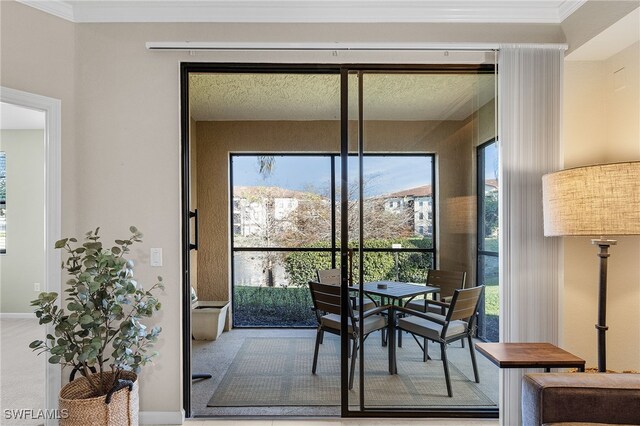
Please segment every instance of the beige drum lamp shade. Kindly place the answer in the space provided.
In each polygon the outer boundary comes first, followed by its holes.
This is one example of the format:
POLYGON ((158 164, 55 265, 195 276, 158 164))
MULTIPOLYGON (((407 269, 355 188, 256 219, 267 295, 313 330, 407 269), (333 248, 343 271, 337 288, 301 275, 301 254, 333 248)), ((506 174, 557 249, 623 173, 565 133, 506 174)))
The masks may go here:
POLYGON ((564 170, 543 176, 544 236, 599 236, 632 235, 640 234, 640 161, 636 161, 580 167, 564 170))

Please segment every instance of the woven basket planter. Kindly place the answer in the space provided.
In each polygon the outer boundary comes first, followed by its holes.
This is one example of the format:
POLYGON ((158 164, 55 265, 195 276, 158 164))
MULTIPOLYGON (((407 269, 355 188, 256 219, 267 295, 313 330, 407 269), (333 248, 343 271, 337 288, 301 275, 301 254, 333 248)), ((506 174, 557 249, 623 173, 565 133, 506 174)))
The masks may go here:
MULTIPOLYGON (((81 377, 74 380, 63 387, 60 392, 59 399, 59 407, 61 412, 67 414, 66 418, 60 418, 59 426, 138 426, 138 414, 139 406, 137 377, 135 373, 125 371, 121 373, 121 379, 134 381, 133 387, 131 391, 126 387, 113 393, 110 403, 106 404, 106 396, 92 397, 93 391, 86 377, 81 377)), ((111 378, 113 373, 103 373, 111 378)))

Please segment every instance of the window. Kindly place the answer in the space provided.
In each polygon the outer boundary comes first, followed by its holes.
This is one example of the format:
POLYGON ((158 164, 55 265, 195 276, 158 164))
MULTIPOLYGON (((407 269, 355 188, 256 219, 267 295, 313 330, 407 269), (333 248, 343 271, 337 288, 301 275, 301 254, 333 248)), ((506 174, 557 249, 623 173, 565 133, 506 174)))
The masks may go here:
POLYGON ((419 220, 423 220, 424 219, 424 215, 421 211, 418 216, 419 220))
MULTIPOLYGON (((307 282, 315 278, 316 269, 339 268, 340 231, 340 156, 336 154, 272 154, 274 167, 266 174, 260 172, 259 161, 264 156, 252 154, 232 154, 230 158, 231 170, 231 201, 248 209, 242 215, 242 223, 234 210, 232 229, 232 268, 234 327, 313 326, 317 323, 313 313, 309 308, 311 303, 307 282)), ((427 268, 434 267, 435 249, 432 232, 425 236, 425 222, 415 224, 413 204, 416 197, 431 197, 434 155, 371 154, 364 157, 364 247, 365 281, 392 279, 414 282, 425 282, 427 268), (401 170, 399 183, 384 176, 386 170, 401 170), (401 249, 394 249, 391 244, 401 244, 401 249)), ((354 251, 353 262, 354 282, 358 280, 358 261, 359 203, 357 185, 357 160, 349 159, 349 217, 350 246, 354 251)))
POLYGON ((478 337, 488 341, 497 342, 499 337, 499 286, 498 263, 499 258, 498 245, 499 230, 498 221, 498 150, 496 141, 490 141, 477 148, 478 192, 478 219, 477 230, 478 236, 477 265, 477 285, 485 285, 485 292, 484 301, 481 305, 478 326, 478 337))
POLYGON ((0 254, 6 254, 6 156, 5 152, 0 152, 0 254))

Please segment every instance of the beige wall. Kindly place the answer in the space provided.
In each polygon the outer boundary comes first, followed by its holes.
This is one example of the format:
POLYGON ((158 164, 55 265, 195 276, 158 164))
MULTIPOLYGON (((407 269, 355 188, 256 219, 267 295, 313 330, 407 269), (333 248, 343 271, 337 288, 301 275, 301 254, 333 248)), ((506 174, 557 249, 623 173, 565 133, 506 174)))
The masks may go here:
POLYGON ((44 132, 40 130, 0 130, 0 151, 6 152, 7 211, 6 255, 0 255, 0 313, 34 313, 29 301, 36 298, 38 293, 34 291, 34 283, 39 283, 44 291, 44 268, 45 264, 44 239, 44 132))
POLYGON ((63 233, 75 232, 76 198, 75 107, 75 71, 76 67, 75 28, 73 24, 13 1, 0 1, 0 86, 46 96, 61 100, 62 114, 62 204, 63 208, 62 223, 63 233))
POLYGON ((179 98, 179 61, 284 62, 312 62, 341 61, 327 53, 235 53, 231 52, 201 53, 191 56, 186 52, 153 52, 145 50, 144 42, 189 40, 314 42, 351 41, 438 42, 497 42, 556 43, 565 41, 559 25, 532 24, 250 24, 74 24, 12 1, 1 1, 0 6, 0 83, 4 86, 62 99, 62 223, 64 236, 79 235, 98 225, 102 227, 105 239, 121 236, 133 224, 145 233, 144 243, 132 252, 140 282, 148 285, 158 273, 164 276, 167 287, 162 298, 163 310, 158 319, 164 330, 157 348, 160 354, 154 365, 144 369, 141 379, 141 411, 175 412, 182 408, 181 301, 179 98), (163 247, 164 267, 151 269, 148 260, 149 247, 163 247))
MULTIPOLYGON (((241 122, 197 122, 198 148, 198 192, 200 223, 200 237, 198 283, 200 297, 209 300, 229 300, 230 284, 228 272, 229 266, 229 184, 228 165, 230 152, 340 152, 339 121, 245 121, 241 122)), ((365 122, 365 152, 394 152, 435 153, 438 167, 437 190, 439 215, 438 232, 439 267, 443 269, 468 271, 470 283, 475 282, 475 150, 478 125, 475 119, 470 118, 464 121, 434 122, 408 122, 371 121, 365 122)), ((353 149, 357 133, 356 123, 352 122, 350 128, 353 149)))
MULTIPOLYGON (((580 62, 565 62, 564 141, 564 166, 569 167, 606 162, 640 160, 640 42, 604 61, 580 62), (614 72, 623 68, 622 75, 614 76, 614 72)), ((610 249, 607 312, 607 367, 616 370, 632 369, 640 370, 640 329, 635 325, 640 324, 640 237, 617 237, 618 244, 610 249)), ((564 237, 564 301, 562 338, 564 347, 587 360, 588 365, 597 366, 597 350, 595 325, 597 318, 598 265, 597 251, 588 238, 564 237)))

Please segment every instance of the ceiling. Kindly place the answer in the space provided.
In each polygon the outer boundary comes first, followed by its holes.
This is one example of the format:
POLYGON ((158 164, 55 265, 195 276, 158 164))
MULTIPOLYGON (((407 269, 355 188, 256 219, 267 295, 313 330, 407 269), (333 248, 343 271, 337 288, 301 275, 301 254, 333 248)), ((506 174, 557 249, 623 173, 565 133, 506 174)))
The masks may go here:
POLYGON ((16 130, 39 129, 45 129, 45 113, 41 111, 38 111, 5 103, 0 103, 0 129, 5 130, 16 130))
POLYGON ((23 3, 73 22, 268 22, 480 22, 537 23, 560 23, 587 0, 495 0, 491 1, 463 0, 261 0, 167 0, 163 1, 143 0, 124 1, 118 0, 72 1, 64 0, 18 0, 23 3))
MULTIPOLYGON (((340 75, 274 74, 190 74, 190 115, 197 121, 283 120, 338 120, 340 116, 340 75)), ((363 104, 364 118, 371 120, 402 120, 406 121, 441 120, 462 120, 495 97, 495 78, 493 74, 365 74, 363 82, 363 104)), ((357 96, 350 96, 349 108, 351 120, 357 118, 357 96)), ((350 78, 349 92, 357 95, 357 80, 355 75, 350 78)))

